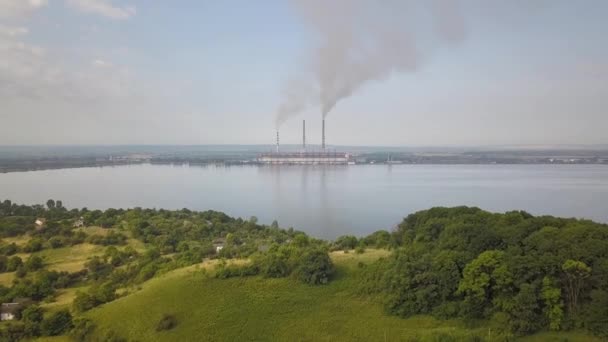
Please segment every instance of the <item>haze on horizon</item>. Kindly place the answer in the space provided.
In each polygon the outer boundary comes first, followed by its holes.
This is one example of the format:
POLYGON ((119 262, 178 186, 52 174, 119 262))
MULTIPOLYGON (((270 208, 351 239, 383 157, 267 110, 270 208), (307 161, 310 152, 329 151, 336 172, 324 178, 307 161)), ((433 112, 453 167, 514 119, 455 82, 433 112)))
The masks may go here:
POLYGON ((606 144, 608 121, 608 46, 605 35, 608 30, 608 2, 600 0, 579 1, 515 1, 447 0, 396 2, 403 12, 383 9, 388 2, 365 0, 335 0, 327 7, 319 0, 208 1, 188 0, 157 2, 138 0, 0 0, 0 145, 53 144, 273 144, 277 110, 291 96, 306 102, 280 124, 282 143, 300 143, 302 118, 307 120, 308 143, 319 143, 322 105, 317 98, 324 81, 337 79, 341 87, 328 91, 338 95, 327 118, 328 145, 408 145, 417 146, 565 144, 606 144), (390 23, 351 32, 347 29, 349 12, 360 23, 390 23), (374 39, 390 37, 400 42, 407 34, 407 44, 374 46, 374 39), (354 2, 373 8, 369 18, 361 18, 354 2), (422 4, 431 4, 431 11, 419 11, 422 4), (345 64, 343 60, 346 54, 356 62, 345 64))

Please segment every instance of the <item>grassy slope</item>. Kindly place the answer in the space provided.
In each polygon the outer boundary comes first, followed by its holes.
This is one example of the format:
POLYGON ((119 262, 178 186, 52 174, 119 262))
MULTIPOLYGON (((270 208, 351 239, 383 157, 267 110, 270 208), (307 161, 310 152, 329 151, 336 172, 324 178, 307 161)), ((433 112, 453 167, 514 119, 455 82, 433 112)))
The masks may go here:
MULTIPOLYGON (((451 334, 460 334, 465 332, 457 321, 440 321, 424 316, 405 319, 385 315, 379 305, 356 296, 353 292, 355 278, 348 275, 359 261, 370 261, 386 254, 386 251, 369 251, 363 255, 335 253, 331 256, 340 270, 336 279, 327 286, 311 287, 290 279, 265 279, 258 277, 222 280, 211 278, 191 268, 174 272, 152 280, 140 291, 89 312, 88 316, 95 320, 99 326, 98 333, 110 328, 126 338, 141 341, 180 341, 223 340, 342 341, 398 341, 439 332, 451 334), (179 323, 174 330, 159 333, 155 331, 156 324, 164 313, 176 315, 179 323)), ((589 341, 589 336, 570 334, 570 341, 589 341)), ((532 340, 551 341, 555 335, 536 335, 532 340)))

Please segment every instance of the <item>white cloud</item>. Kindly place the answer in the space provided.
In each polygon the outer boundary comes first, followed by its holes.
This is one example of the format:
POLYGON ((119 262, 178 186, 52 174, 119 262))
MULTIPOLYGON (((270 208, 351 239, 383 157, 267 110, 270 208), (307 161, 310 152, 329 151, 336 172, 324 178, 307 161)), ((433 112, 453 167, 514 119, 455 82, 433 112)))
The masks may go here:
POLYGON ((0 18, 10 18, 21 17, 27 15, 32 12, 48 5, 48 0, 0 0, 0 18))
POLYGON ((122 20, 127 19, 136 14, 136 10, 135 6, 116 6, 107 0, 66 0, 67 5, 76 10, 87 13, 97 14, 108 18, 122 20))

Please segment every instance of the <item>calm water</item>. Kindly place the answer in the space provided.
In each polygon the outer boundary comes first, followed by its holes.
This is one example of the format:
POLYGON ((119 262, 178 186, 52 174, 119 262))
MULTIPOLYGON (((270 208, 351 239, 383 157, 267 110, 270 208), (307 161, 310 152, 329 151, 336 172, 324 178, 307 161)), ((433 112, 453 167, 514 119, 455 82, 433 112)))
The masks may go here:
POLYGON ((293 227, 322 238, 332 238, 345 234, 364 235, 379 229, 391 229, 407 214, 434 206, 470 205, 493 211, 520 209, 536 214, 548 214, 570 217, 583 217, 608 223, 608 167, 599 165, 509 165, 392 165, 341 166, 209 167, 153 165, 130 166, 39 171, 0 174, 0 198, 28 204, 43 203, 50 198, 61 199, 66 207, 110 208, 149 207, 173 209, 186 208, 201 210, 211 209, 246 218, 255 215, 265 224, 277 219, 282 227, 293 227))

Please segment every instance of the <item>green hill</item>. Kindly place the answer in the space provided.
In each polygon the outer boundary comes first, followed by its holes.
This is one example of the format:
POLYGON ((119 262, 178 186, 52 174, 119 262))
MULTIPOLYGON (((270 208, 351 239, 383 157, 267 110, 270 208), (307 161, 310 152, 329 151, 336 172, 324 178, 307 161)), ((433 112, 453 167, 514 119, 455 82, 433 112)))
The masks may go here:
MULTIPOLYGON (((389 253, 382 250, 370 250, 363 254, 332 252, 332 258, 338 269, 335 280, 324 286, 310 286, 289 278, 271 279, 256 277, 217 279, 195 267, 177 270, 147 282, 140 291, 92 310, 87 315, 97 324, 96 335, 100 338, 112 330, 119 336, 132 340, 143 341, 257 341, 268 340, 291 341, 362 341, 473 340, 474 336, 487 337, 488 328, 466 329, 460 321, 442 321, 426 316, 418 316, 407 319, 386 315, 379 304, 356 294, 356 271, 358 262, 370 262, 389 253), (164 314, 174 315, 178 322, 176 327, 170 331, 156 332, 156 325, 164 314)), ((593 341, 588 335, 560 334, 559 338, 566 338, 570 341, 593 341)), ((555 336, 536 335, 531 340, 552 341, 555 336)))

